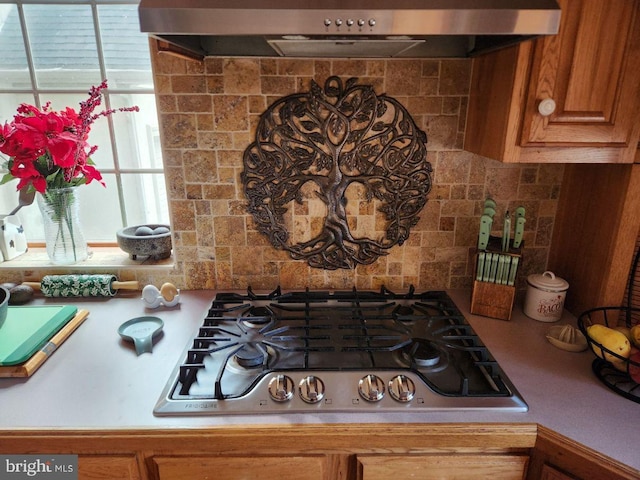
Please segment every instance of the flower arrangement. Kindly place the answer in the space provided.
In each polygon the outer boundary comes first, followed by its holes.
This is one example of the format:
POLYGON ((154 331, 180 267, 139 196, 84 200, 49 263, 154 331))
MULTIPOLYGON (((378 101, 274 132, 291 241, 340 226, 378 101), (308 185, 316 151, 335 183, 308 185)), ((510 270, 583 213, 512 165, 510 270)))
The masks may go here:
POLYGON ((102 91, 108 87, 106 79, 98 86, 91 87, 88 99, 80 103, 79 113, 69 107, 59 111, 53 111, 49 102, 40 109, 32 105, 23 104, 19 106, 12 122, 0 126, 0 152, 10 157, 6 164, 7 172, 0 181, 0 185, 18 178, 17 190, 32 188, 41 193, 48 190, 88 184, 95 180, 104 185, 101 174, 95 167, 91 157, 98 147, 89 145, 88 138, 93 122, 102 116, 108 116, 117 111, 140 111, 137 106, 106 110, 97 113, 93 112, 101 103, 102 91))
POLYGON ((38 191, 37 199, 42 215, 48 256, 56 264, 71 264, 88 258, 87 245, 78 222, 78 204, 75 192, 76 187, 96 181, 106 185, 90 156, 99 148, 88 143, 88 138, 93 122, 99 118, 120 111, 139 111, 138 106, 104 110, 94 114, 95 109, 101 105, 102 91, 108 87, 106 79, 98 86, 91 87, 88 99, 80 103, 79 112, 69 107, 59 111, 52 110, 49 102, 40 109, 32 105, 20 104, 12 122, 0 126, 0 153, 10 156, 5 166, 8 171, 0 181, 1 185, 18 178, 17 190, 38 191))

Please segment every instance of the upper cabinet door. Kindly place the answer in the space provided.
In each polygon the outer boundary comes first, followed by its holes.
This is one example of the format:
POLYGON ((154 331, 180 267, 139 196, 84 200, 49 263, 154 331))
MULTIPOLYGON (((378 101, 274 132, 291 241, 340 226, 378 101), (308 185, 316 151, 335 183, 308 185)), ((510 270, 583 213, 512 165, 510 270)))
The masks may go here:
POLYGON ((639 96, 640 64, 637 60, 638 40, 631 37, 635 1, 621 0, 560 0, 563 21, 558 35, 546 37, 536 43, 531 75, 531 80, 523 124, 522 145, 546 143, 598 143, 614 146, 627 147, 631 134, 636 102, 639 96))
POLYGON ((464 149, 502 162, 564 163, 633 163, 640 134, 640 0, 558 0, 562 13, 559 33, 473 58, 473 64, 464 149))

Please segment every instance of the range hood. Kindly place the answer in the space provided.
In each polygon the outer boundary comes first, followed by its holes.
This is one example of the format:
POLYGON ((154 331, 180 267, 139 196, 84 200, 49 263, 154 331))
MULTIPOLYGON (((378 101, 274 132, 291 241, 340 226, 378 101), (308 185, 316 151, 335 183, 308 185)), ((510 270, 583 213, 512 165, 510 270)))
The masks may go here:
POLYGON ((555 0, 318 0, 314 3, 297 0, 140 0, 139 9, 141 31, 197 56, 257 56, 383 58, 448 57, 463 57, 512 44, 538 36, 558 33, 560 9, 555 0))

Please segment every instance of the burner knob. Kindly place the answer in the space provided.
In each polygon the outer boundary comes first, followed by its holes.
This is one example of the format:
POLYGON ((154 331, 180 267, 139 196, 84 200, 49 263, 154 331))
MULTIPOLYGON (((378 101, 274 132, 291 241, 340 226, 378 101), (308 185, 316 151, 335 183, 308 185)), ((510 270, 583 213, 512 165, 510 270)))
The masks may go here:
POLYGON ((415 392, 415 384, 411 379, 404 375, 398 375, 393 377, 389 383, 389 393, 396 401, 404 403, 410 402, 414 398, 415 392))
POLYGON ((325 386, 321 379, 315 376, 311 375, 302 380, 299 385, 299 394, 303 401, 311 404, 320 402, 324 396, 325 386))
POLYGON ((372 402, 380 401, 383 397, 385 392, 385 386, 383 380, 377 376, 370 373, 359 381, 358 388, 360 395, 366 400, 372 402))
POLYGON ((293 380, 289 377, 285 375, 276 375, 269 383, 268 387, 269 393, 272 399, 278 402, 284 402, 289 400, 292 398, 295 388, 293 380))

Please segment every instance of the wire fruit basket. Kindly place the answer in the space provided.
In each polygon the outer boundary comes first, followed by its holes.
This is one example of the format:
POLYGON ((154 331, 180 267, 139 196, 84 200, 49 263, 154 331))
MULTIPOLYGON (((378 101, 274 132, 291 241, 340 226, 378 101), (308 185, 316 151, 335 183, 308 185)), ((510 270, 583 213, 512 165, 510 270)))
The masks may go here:
POLYGON ((600 324, 611 328, 621 325, 631 328, 637 322, 636 318, 640 315, 640 308, 621 306, 617 307, 599 307, 585 311, 578 317, 578 327, 585 336, 591 349, 597 357, 592 364, 592 369, 597 377, 608 387, 617 393, 640 404, 640 384, 632 379, 630 372, 635 370, 640 371, 640 363, 620 355, 607 348, 592 338, 587 331, 587 327, 594 324, 600 324))

